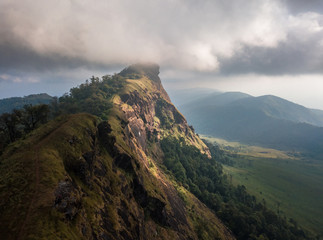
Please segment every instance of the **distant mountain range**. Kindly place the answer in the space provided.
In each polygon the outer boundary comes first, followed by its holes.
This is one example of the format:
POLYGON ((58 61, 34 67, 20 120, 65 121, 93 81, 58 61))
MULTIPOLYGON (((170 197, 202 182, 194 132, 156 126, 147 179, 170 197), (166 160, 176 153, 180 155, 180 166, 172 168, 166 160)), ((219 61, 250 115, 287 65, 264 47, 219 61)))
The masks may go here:
POLYGON ((189 102, 178 107, 180 111, 186 116, 190 124, 194 126, 197 132, 223 138, 229 140, 234 140, 250 144, 254 144, 286 150, 300 150, 315 153, 322 151, 323 147, 323 111, 319 110, 312 110, 278 97, 270 95, 255 97, 239 92, 234 92, 220 93, 216 92, 189 102))
POLYGON ((222 93, 213 89, 203 88, 196 88, 194 89, 171 89, 167 90, 168 93, 171 98, 173 103, 177 106, 180 106, 189 102, 194 101, 209 95, 212 94, 218 94, 222 93))
POLYGON ((7 112, 9 113, 10 112, 14 109, 19 109, 23 108, 24 105, 29 104, 35 105, 40 104, 48 104, 52 101, 53 97, 45 93, 40 93, 42 94, 34 94, 23 97, 14 97, 2 99, 0 99, 0 114, 7 112))

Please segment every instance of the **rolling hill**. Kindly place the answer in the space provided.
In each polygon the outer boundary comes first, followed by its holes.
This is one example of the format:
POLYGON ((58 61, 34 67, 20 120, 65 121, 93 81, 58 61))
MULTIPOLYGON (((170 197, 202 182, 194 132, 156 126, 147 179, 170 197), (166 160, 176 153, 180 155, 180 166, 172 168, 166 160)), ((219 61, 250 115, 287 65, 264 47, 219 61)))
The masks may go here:
POLYGON ((245 94, 232 92, 218 95, 210 95, 198 100, 187 103, 179 107, 189 121, 196 129, 200 133, 235 141, 286 150, 295 151, 304 151, 316 155, 322 151, 323 143, 323 129, 322 127, 323 119, 320 114, 322 112, 318 110, 315 111, 285 100, 281 98, 269 95, 258 97, 254 97, 245 94))
POLYGON ((34 94, 23 97, 14 97, 10 98, 0 99, 0 114, 5 113, 9 113, 14 109, 21 109, 25 105, 32 104, 30 105, 45 104, 49 104, 53 99, 54 98, 45 93, 40 93, 42 94, 34 94))
POLYGON ((203 98, 208 95, 210 94, 214 94, 214 95, 222 93, 220 92, 212 89, 204 88, 196 88, 194 89, 170 89, 167 91, 172 101, 176 106, 180 106, 186 103, 203 98))

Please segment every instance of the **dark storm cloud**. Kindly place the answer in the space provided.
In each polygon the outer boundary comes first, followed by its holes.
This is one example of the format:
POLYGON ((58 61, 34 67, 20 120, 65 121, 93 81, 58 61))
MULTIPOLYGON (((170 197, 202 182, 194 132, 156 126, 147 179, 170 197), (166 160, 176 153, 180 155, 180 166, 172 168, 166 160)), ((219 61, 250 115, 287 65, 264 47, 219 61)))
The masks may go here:
POLYGON ((284 1, 286 4, 291 13, 296 14, 303 12, 316 12, 323 13, 323 1, 321 0, 284 0, 284 1))
POLYGON ((84 65, 89 65, 90 63, 80 59, 64 57, 57 54, 47 55, 41 55, 34 51, 28 48, 18 45, 14 45, 9 44, 0 46, 0 51, 1 55, 0 60, 0 70, 5 71, 14 69, 18 69, 22 71, 46 71, 52 69, 63 68, 73 68, 84 65))
POLYGON ((275 48, 253 47, 254 48, 245 47, 237 54, 234 57, 220 60, 221 64, 221 74, 240 74, 253 73, 269 75, 281 75, 288 74, 292 75, 314 73, 320 74, 323 73, 323 56, 321 53, 323 52, 323 48, 316 39, 304 42, 290 41, 282 42, 275 48))

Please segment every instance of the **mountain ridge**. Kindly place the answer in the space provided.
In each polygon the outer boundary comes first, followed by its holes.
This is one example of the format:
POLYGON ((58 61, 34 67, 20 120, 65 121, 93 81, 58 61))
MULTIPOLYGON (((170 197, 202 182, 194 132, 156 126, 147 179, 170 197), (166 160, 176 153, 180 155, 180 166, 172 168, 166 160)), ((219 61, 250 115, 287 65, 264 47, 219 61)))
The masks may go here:
POLYGON ((247 239, 311 239, 307 233, 296 225, 289 223, 248 194, 244 186, 232 187, 223 171, 222 165, 216 159, 226 158, 220 150, 202 141, 183 116, 170 101, 158 77, 159 67, 155 65, 135 65, 127 68, 122 74, 108 75, 98 78, 94 77, 70 91, 59 99, 58 117, 28 133, 5 148, 0 158, 0 234, 7 239, 144 239, 247 239))
POLYGON ((206 96, 186 102, 185 104, 179 105, 179 109, 187 112, 189 108, 193 109, 196 108, 216 106, 222 106, 228 104, 263 111, 269 116, 279 119, 289 120, 294 122, 311 124, 312 125, 322 127, 323 125, 323 110, 313 109, 307 108, 301 105, 277 96, 273 95, 264 95, 256 97, 240 92, 225 92, 223 93, 219 93, 209 94, 206 96))
MULTIPOLYGON (((146 75, 141 73, 140 79, 135 75, 134 79, 117 77, 105 78, 113 84, 121 84, 120 89, 116 94, 109 95, 112 103, 108 112, 107 120, 102 121, 97 117, 88 114, 64 115, 35 130, 26 138, 13 143, 3 153, 0 160, 0 209, 1 235, 7 239, 63 239, 198 239, 201 234, 211 239, 235 239, 233 235, 211 211, 195 197, 162 172, 158 164, 164 156, 156 142, 147 140, 153 138, 157 139, 171 135, 185 140, 186 144, 199 148, 201 152, 210 155, 209 150, 188 125, 185 119, 170 102, 160 83, 149 79, 146 75), (186 204, 179 196, 179 188, 185 196, 186 204), (191 213, 191 207, 197 208, 191 213), (198 222, 204 221, 204 226, 198 222)), ((80 92, 74 88, 72 95, 61 99, 63 104, 71 104, 69 98, 79 96, 80 92)), ((102 86, 94 78, 91 84, 79 88, 102 86)))
POLYGON ((322 126, 323 120, 319 110, 315 111, 306 108, 302 106, 272 95, 268 95, 257 97, 245 97, 239 98, 239 94, 235 93, 230 93, 238 96, 227 99, 228 94, 224 94, 213 96, 207 96, 194 102, 187 103, 186 105, 179 106, 179 108, 185 115, 190 123, 195 126, 197 132, 211 136, 223 138, 228 140, 274 148, 290 151, 296 151, 300 150, 312 155, 320 156, 320 151, 323 141, 323 130, 322 126))

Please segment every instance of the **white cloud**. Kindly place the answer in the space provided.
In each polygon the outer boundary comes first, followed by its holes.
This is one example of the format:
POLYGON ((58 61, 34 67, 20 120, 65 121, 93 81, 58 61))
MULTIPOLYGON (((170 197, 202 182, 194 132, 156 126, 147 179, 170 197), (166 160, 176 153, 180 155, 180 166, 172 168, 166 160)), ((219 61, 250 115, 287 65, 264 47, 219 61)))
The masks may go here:
POLYGON ((242 41, 244 43, 251 46, 264 47, 276 47, 279 42, 286 40, 286 21, 287 11, 285 7, 277 2, 268 0, 270 1, 263 1, 263 5, 259 5, 259 9, 257 9, 254 18, 252 18, 250 25, 244 33, 242 41))
POLYGON ((9 74, 1 74, 0 76, 0 80, 8 82, 19 83, 23 82, 22 81, 22 79, 20 77, 8 75, 9 74))
POLYGON ((323 15, 318 13, 312 12, 304 12, 306 13, 301 13, 297 15, 290 15, 288 21, 288 25, 289 31, 293 34, 297 34, 300 39, 301 37, 305 40, 310 35, 316 34, 319 33, 323 33, 323 15))
POLYGON ((34 77, 29 76, 25 77, 20 77, 15 75, 5 74, 1 74, 0 77, 0 82, 3 81, 14 83, 23 83, 21 82, 30 83, 36 83, 40 82, 40 79, 36 77, 32 76, 34 77))
POLYGON ((9 80, 10 76, 7 74, 1 74, 0 77, 1 80, 5 81, 9 80))

